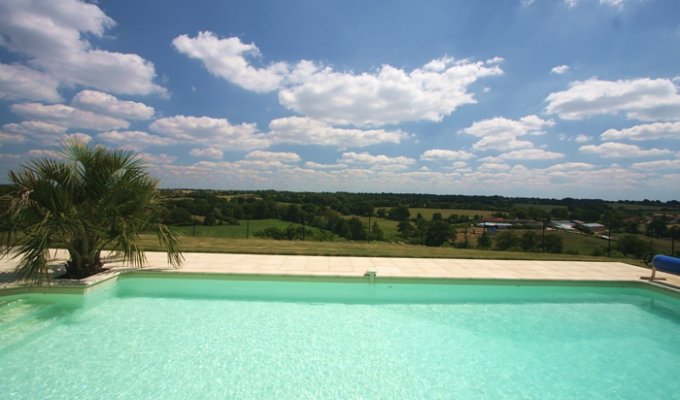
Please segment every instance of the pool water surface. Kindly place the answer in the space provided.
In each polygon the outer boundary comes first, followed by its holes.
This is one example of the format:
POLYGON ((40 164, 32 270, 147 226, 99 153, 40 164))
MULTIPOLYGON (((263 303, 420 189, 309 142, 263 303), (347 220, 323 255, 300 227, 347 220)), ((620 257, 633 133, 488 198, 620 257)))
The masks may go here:
POLYGON ((351 283, 253 280, 152 278, 131 276, 84 296, 32 294, 0 297, 0 386, 3 398, 16 399, 143 399, 152 398, 175 399, 285 399, 662 399, 680 398, 678 375, 680 363, 680 300, 674 296, 636 286, 618 287, 602 285, 546 285, 383 283, 351 283))

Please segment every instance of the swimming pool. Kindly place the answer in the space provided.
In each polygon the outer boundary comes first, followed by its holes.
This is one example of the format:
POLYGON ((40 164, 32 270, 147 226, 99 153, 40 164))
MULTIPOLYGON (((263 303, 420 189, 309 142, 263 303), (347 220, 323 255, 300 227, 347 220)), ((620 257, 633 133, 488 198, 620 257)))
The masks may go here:
POLYGON ((74 398, 87 399, 112 398, 122 399, 323 398, 417 399, 434 398, 477 399, 572 399, 576 398, 627 399, 679 398, 678 371, 680 364, 680 299, 662 292, 634 285, 506 284, 380 282, 279 281, 248 279, 169 278, 165 275, 131 275, 87 295, 28 294, 0 297, 0 387, 5 398, 20 399, 74 398))

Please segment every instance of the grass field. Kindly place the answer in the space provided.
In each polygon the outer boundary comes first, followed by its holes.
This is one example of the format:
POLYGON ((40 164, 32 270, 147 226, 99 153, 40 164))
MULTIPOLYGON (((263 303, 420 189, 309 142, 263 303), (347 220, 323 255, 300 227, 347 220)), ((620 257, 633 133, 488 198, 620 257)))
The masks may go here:
MULTIPOLYGON (((355 256, 421 258, 443 258, 541 260, 603 261, 621 261, 631 263, 632 260, 580 255, 494 251, 471 249, 461 249, 445 247, 430 247, 382 242, 363 243, 346 241, 326 242, 284 241, 257 239, 245 239, 198 237, 182 237, 181 242, 182 251, 189 252, 237 253, 258 254, 308 255, 339 256, 355 256)), ((148 235, 143 238, 145 250, 161 250, 156 240, 153 236, 148 235)))
POLYGON ((465 216, 472 217, 476 215, 483 217, 488 217, 492 216, 496 212, 492 211, 482 210, 458 209, 446 209, 424 208, 409 208, 411 218, 415 218, 419 212, 425 220, 431 220, 434 213, 440 213, 444 219, 454 214, 461 216, 465 216))
POLYGON ((241 225, 222 225, 206 226, 202 225, 190 226, 179 226, 173 228, 186 237, 193 237, 232 238, 236 239, 240 238, 244 239, 248 236, 253 237, 254 233, 262 230, 268 227, 275 227, 283 230, 289 226, 295 226, 299 225, 277 219, 263 219, 261 220, 250 220, 250 222, 243 220, 239 221, 241 225))

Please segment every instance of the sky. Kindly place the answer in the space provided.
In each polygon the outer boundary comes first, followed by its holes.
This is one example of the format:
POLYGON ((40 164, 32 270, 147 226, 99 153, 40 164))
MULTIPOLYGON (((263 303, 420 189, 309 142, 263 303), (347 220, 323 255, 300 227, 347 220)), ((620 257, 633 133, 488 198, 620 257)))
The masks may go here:
POLYGON ((69 137, 112 148, 126 148, 139 153, 164 188, 263 189, 306 191, 395 192, 621 200, 676 200, 680 198, 680 3, 676 0, 590 0, 406 1, 324 0, 256 1, 102 0, 87 3, 75 0, 0 0, 0 182, 8 183, 7 172, 37 157, 59 157, 60 144, 69 137))

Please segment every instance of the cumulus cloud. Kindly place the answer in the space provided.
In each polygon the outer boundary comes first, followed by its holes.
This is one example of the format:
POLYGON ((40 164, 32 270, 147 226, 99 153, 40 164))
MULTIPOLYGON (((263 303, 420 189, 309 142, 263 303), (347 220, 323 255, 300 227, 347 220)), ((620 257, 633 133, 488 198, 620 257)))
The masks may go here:
POLYGON ((562 65, 551 68, 551 72, 552 74, 556 74, 560 75, 569 72, 570 68, 568 65, 562 65))
POLYGON ((566 163, 562 163, 553 165, 545 169, 546 172, 567 172, 583 170, 589 170, 595 167, 593 164, 580 162, 568 162, 566 163))
POLYGON ((580 147, 579 151, 586 153, 596 154, 604 158, 622 158, 647 157, 667 155, 672 153, 670 150, 653 148, 651 149, 643 149, 635 145, 613 142, 607 142, 599 145, 587 145, 580 147))
POLYGON ((304 166, 311 169, 340 169, 345 168, 348 166, 345 164, 323 164, 310 161, 306 162, 305 162, 304 166))
POLYGON ((45 144, 58 144, 64 137, 66 130, 64 127, 47 122, 39 121, 24 121, 19 123, 12 123, 6 124, 2 127, 6 134, 10 135, 5 138, 9 141, 22 142, 30 139, 45 144), (18 137, 23 138, 23 140, 19 140, 18 137))
POLYGON ((540 135, 544 134, 544 130, 555 125, 554 121, 550 120, 544 120, 535 115, 530 115, 517 120, 513 120, 501 117, 494 118, 475 122, 469 127, 458 132, 482 138, 472 146, 477 150, 494 150, 505 151, 530 148, 535 147, 531 141, 517 139, 521 136, 532 135, 540 135))
POLYGON ((462 105, 476 103, 474 96, 467 88, 482 77, 502 75, 502 70, 498 65, 486 62, 455 61, 450 58, 442 58, 431 61, 423 67, 407 71, 385 64, 377 72, 356 74, 347 72, 338 72, 328 67, 309 71, 304 81, 284 88, 279 93, 279 101, 284 107, 304 115, 333 124, 363 126, 377 126, 419 120, 440 121, 462 105))
POLYGON ((150 134, 143 131, 119 131, 113 130, 98 134, 97 138, 103 141, 128 148, 137 150, 151 146, 160 146, 169 145, 175 143, 175 140, 165 137, 150 134))
POLYGON ((645 162, 634 163, 631 168, 642 170, 656 171, 660 170, 673 169, 680 169, 680 159, 676 159, 672 160, 661 160, 645 162))
POLYGON ((398 130, 394 131, 387 131, 379 129, 370 129, 364 130, 360 129, 342 128, 333 127, 321 121, 303 117, 287 117, 270 121, 268 137, 275 143, 287 143, 303 145, 326 145, 344 148, 353 147, 363 147, 383 143, 399 143, 406 138, 407 134, 398 130))
POLYGON ((245 150, 268 147, 272 142, 259 133, 255 124, 246 124, 232 125, 226 118, 199 117, 179 115, 171 117, 159 118, 152 123, 149 128, 156 133, 172 138, 181 143, 201 144, 223 150, 245 150))
POLYGON ((375 155, 365 152, 360 153, 352 152, 344 152, 339 160, 340 163, 351 165, 365 165, 375 169, 394 170, 399 170, 408 168, 410 165, 414 164, 416 160, 405 156, 390 157, 385 155, 375 155))
POLYGON ((511 169, 511 166, 507 164, 504 163, 486 162, 478 166, 477 170, 481 171, 492 172, 496 172, 507 171, 511 169))
POLYGON ((484 62, 460 61, 447 57, 432 60, 422 67, 407 71, 386 64, 373 72, 356 73, 337 71, 330 67, 303 60, 293 65, 282 62, 271 63, 260 68, 251 65, 251 59, 260 57, 260 52, 255 44, 245 44, 237 37, 220 38, 210 32, 200 32, 195 38, 183 34, 173 39, 173 46, 182 53, 192 58, 199 59, 210 73, 252 91, 259 92, 269 92, 278 90, 279 102, 286 108, 313 119, 336 125, 377 126, 418 120, 439 121, 462 105, 476 103, 473 93, 468 91, 468 87, 483 77, 496 76, 503 73, 498 64, 503 60, 497 57, 484 62))
POLYGON ((614 129, 610 129, 601 134, 601 138, 604 140, 618 140, 625 139, 637 141, 664 139, 680 139, 680 122, 658 122, 656 123, 639 125, 624 129, 618 130, 614 129))
POLYGON ((58 102, 62 100, 58 92, 58 81, 43 73, 21 65, 14 65, 0 64, 0 99, 11 100, 24 100, 54 102, 58 102))
POLYGON ((561 158, 565 157, 565 155, 561 153, 552 152, 541 149, 533 148, 529 148, 531 149, 526 149, 511 151, 503 154, 498 157, 504 160, 549 160, 561 158))
POLYGON ((187 35, 180 35, 173 40, 172 44, 179 52, 192 58, 200 60, 210 73, 252 91, 259 92, 270 92, 278 89, 282 81, 289 71, 287 64, 281 62, 272 64, 264 68, 258 68, 251 66, 248 58, 257 58, 261 55, 259 49, 253 44, 244 44, 238 37, 219 38, 211 32, 199 32, 196 37, 192 38, 187 35))
POLYGON ((567 90, 550 93, 546 99, 547 105, 545 111, 549 114, 556 114, 561 118, 567 120, 579 120, 598 115, 611 115, 624 114, 627 118, 645 121, 676 120, 680 119, 680 95, 674 83, 669 79, 659 79, 641 78, 629 80, 607 81, 594 78, 584 81, 572 82, 567 90))
POLYGON ((430 149, 421 154, 420 159, 424 161, 445 161, 464 160, 468 160, 474 157, 474 154, 461 150, 457 151, 441 149, 430 149))
POLYGON ((219 149, 210 147, 199 149, 195 148, 190 151, 190 155, 196 157, 203 158, 222 159, 223 155, 223 151, 219 149))
POLYGON ((100 114, 128 120, 146 120, 151 118, 154 114, 154 108, 138 102, 120 100, 114 96, 103 92, 91 90, 83 90, 73 97, 71 105, 80 109, 87 110, 100 114))
MULTIPOLYGON (((154 93, 165 94, 165 89, 153 83, 155 72, 153 64, 137 55, 112 52, 96 48, 90 43, 89 37, 101 38, 107 30, 114 26, 115 22, 96 5, 75 0, 65 0, 57 2, 43 1, 8 0, 0 2, 0 33, 5 36, 0 45, 9 50, 26 56, 31 67, 44 72, 49 78, 47 87, 55 90, 54 82, 69 86, 78 85, 88 86, 115 93, 145 95, 154 93)), ((34 95, 31 99, 37 100, 56 101, 52 92, 52 98, 38 98, 34 95)))
POLYGON ((273 160, 286 163, 292 163, 302 161, 298 154, 291 152, 281 152, 259 151, 253 151, 246 154, 245 158, 253 160, 273 160))
POLYGON ((13 112, 26 118, 46 122, 66 128, 74 128, 89 129, 97 131, 101 131, 119 129, 125 129, 129 127, 129 122, 121 119, 82 110, 62 104, 46 105, 38 103, 21 103, 17 104, 13 104, 10 108, 13 112))

